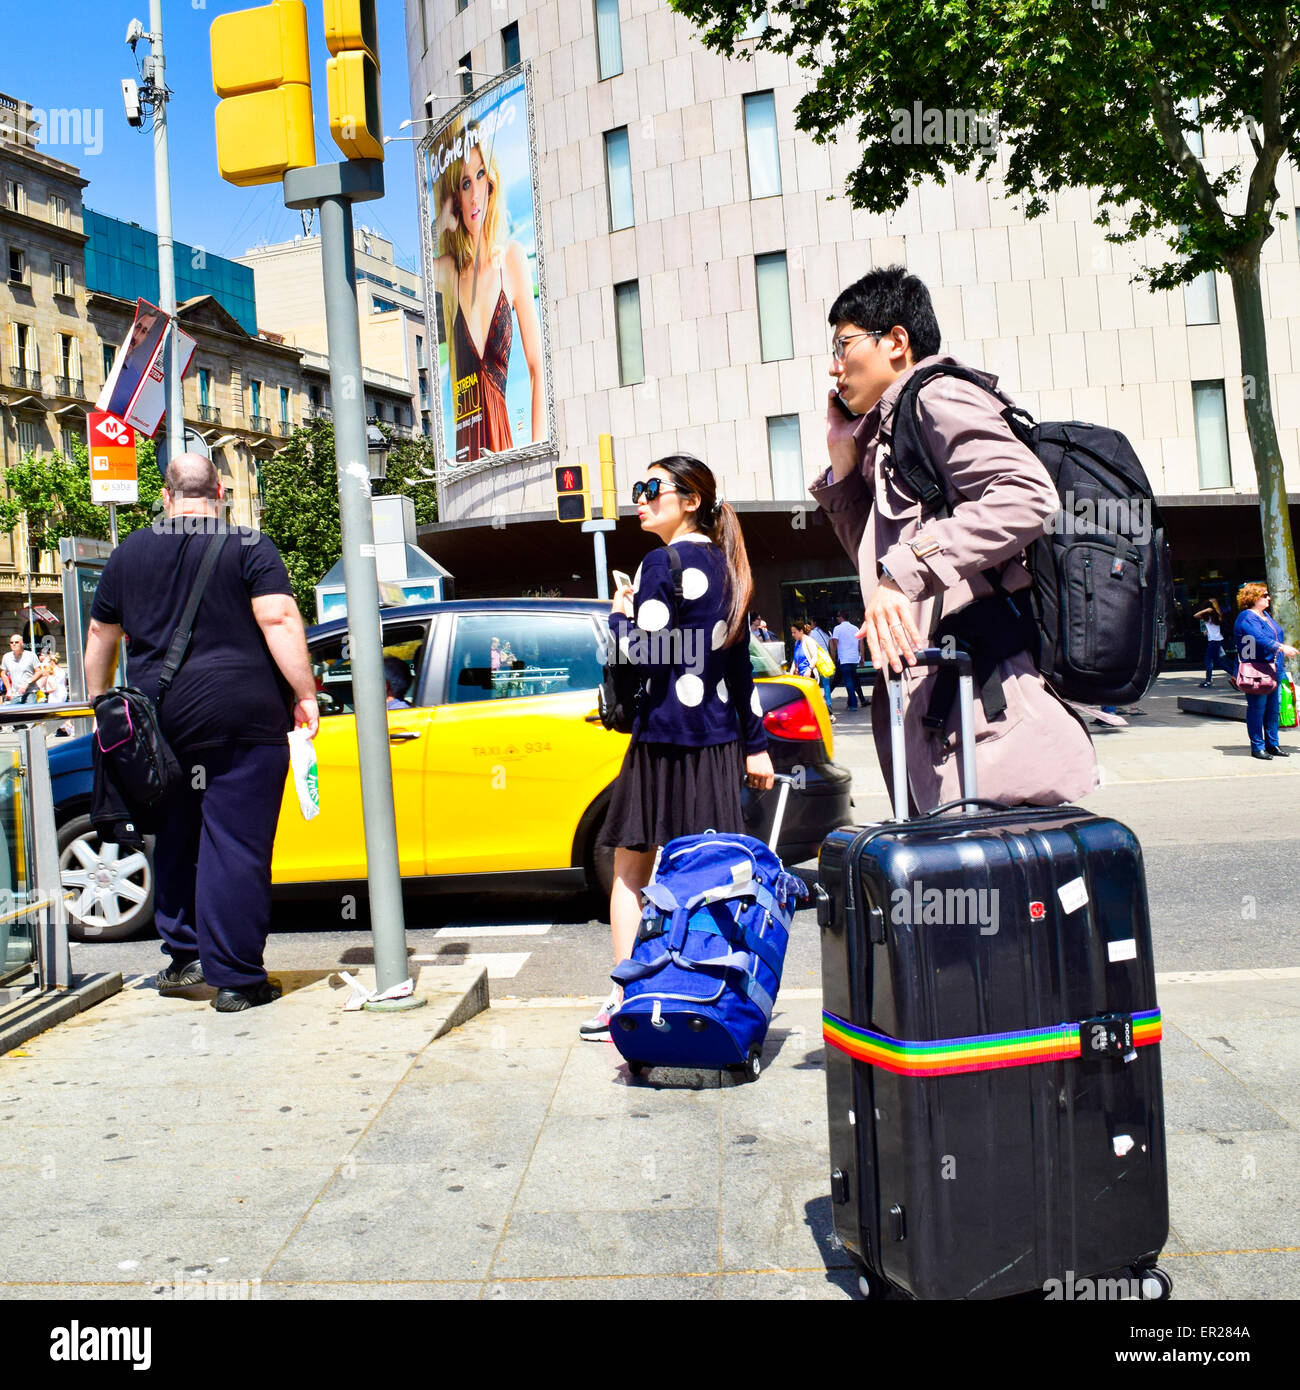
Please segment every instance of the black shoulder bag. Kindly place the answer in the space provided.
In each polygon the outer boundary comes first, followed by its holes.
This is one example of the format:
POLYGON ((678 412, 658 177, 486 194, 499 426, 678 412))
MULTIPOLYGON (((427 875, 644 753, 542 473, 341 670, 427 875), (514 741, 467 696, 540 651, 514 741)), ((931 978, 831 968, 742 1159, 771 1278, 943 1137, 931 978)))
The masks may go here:
POLYGON ((141 823, 168 800, 182 778, 181 766, 162 732, 159 717, 162 702, 188 650, 198 609, 227 537, 224 531, 216 533, 208 543, 192 590, 165 657, 156 702, 134 686, 114 687, 94 699, 96 726, 93 749, 97 785, 102 775, 109 776, 121 800, 141 823))

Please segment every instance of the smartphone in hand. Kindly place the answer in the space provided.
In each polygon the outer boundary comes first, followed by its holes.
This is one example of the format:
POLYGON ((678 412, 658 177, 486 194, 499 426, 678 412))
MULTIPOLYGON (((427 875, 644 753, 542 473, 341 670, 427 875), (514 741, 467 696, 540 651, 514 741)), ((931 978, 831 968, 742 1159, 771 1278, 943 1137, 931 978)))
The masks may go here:
POLYGON ((862 417, 850 410, 850 409, 838 392, 834 392, 831 398, 834 404, 841 414, 848 420, 855 421, 862 417))
POLYGON ((632 588, 632 582, 628 575, 621 570, 613 569, 611 572, 615 588, 614 589, 615 593, 624 588, 632 588))

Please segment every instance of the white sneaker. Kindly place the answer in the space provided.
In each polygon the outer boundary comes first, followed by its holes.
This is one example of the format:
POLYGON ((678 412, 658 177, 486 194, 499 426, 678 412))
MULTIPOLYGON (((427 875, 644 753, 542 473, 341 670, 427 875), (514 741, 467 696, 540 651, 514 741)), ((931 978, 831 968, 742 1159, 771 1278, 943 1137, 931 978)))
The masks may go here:
POLYGON ((582 1023, 579 1030, 582 1039, 590 1041, 607 1041, 610 1037, 610 1022, 612 1014, 618 1009, 621 1001, 620 991, 615 988, 592 1017, 582 1023))

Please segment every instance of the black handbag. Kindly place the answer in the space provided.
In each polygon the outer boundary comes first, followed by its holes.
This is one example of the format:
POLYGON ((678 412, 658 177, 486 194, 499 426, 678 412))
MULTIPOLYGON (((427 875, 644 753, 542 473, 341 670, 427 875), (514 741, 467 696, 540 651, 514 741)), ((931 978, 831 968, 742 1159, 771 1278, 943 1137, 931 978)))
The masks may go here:
POLYGON ((94 749, 97 776, 102 772, 110 778, 122 801, 138 820, 144 822, 169 799, 183 777, 182 769, 162 731, 159 718, 162 701, 187 653, 200 603, 227 536, 224 531, 214 535, 207 546, 194 585, 165 657, 156 702, 134 686, 114 687, 94 699, 96 727, 94 749))
MULTIPOLYGON (((643 673, 641 667, 624 659, 610 633, 606 632, 603 637, 606 658, 602 663, 602 678, 597 694, 597 705, 600 721, 605 729, 626 734, 632 733, 643 692, 643 673)), ((667 547, 675 599, 679 605, 682 599, 682 560, 671 545, 667 547)))

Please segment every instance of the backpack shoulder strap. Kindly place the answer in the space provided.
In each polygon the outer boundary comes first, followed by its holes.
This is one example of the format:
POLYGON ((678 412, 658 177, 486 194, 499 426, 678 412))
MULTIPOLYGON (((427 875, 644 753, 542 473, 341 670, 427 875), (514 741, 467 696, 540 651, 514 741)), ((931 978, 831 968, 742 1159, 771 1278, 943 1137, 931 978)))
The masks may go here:
POLYGON ((683 599, 683 562, 680 554, 674 545, 670 544, 666 547, 668 554, 668 560, 672 580, 675 599, 679 602, 683 599))
POLYGON ((159 705, 184 659, 191 641, 194 622, 203 596, 227 537, 227 531, 221 530, 212 536, 206 548, 197 576, 181 618, 170 643, 159 680, 159 705))

